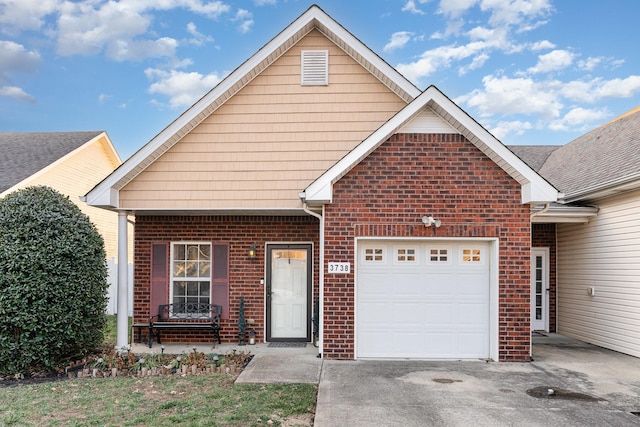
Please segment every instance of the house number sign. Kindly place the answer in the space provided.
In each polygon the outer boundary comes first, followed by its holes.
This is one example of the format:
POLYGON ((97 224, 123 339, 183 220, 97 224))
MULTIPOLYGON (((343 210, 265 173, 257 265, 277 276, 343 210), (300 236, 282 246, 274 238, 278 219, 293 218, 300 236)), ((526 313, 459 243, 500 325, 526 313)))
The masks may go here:
POLYGON ((348 262, 329 262, 328 265, 328 273, 337 274, 346 274, 350 273, 351 268, 350 267, 350 263, 348 262))

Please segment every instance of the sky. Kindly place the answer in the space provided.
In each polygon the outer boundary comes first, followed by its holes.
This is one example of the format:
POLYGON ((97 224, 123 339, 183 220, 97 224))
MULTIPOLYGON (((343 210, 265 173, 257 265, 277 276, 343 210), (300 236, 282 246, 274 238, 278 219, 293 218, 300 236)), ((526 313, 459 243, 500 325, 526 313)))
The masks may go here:
MULTIPOLYGON (((203 0, 0 0, 0 132, 90 131, 106 130, 123 160, 133 154, 312 5, 314 1, 290 0, 211 1, 203 0)), ((318 0, 314 3, 422 90, 433 84, 506 145, 563 144, 640 105, 640 51, 637 32, 640 0, 370 0, 364 1, 318 0)))

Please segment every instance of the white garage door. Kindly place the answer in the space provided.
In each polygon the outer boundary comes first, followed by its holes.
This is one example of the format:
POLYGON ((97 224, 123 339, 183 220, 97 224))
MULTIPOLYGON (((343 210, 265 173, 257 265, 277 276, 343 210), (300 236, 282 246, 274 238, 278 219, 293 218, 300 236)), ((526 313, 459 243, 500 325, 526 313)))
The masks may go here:
POLYGON ((356 292, 356 358, 393 358, 464 359, 489 357, 489 319, 490 315, 489 292, 489 245, 484 242, 440 241, 419 242, 415 241, 373 241, 365 240, 358 243, 358 254, 356 292))

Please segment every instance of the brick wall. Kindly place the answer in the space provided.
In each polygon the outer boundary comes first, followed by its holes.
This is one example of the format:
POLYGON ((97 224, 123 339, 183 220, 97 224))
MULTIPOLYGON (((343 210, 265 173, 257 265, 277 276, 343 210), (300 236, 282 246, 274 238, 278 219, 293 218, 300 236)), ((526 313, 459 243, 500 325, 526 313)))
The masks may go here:
MULTIPOLYGON (((399 134, 393 136, 334 185, 333 203, 325 207, 325 262, 354 260, 354 238, 360 236, 405 237, 495 237, 500 238, 499 283, 499 361, 528 361, 530 357, 530 250, 531 234, 528 205, 521 205, 520 185, 462 136, 453 134, 399 134), (424 227, 420 219, 426 214, 431 214, 443 221, 439 229, 424 227)), ((325 275, 324 328, 324 357, 335 359, 352 359, 354 355, 354 271, 349 275, 325 275)))
MULTIPOLYGON (((248 326, 257 332, 256 340, 260 342, 264 340, 265 317, 264 285, 260 284, 260 279, 265 277, 265 243, 286 242, 313 242, 314 246, 313 255, 314 275, 313 292, 315 297, 318 293, 318 250, 319 224, 317 219, 309 216, 291 217, 189 216, 137 216, 135 227, 134 290, 134 322, 147 322, 151 312, 155 312, 157 308, 150 309, 150 260, 152 243, 176 241, 194 241, 221 242, 229 244, 230 258, 229 284, 230 312, 230 319, 223 319, 221 337, 224 343, 237 341, 237 320, 240 295, 245 297, 245 319, 255 319, 256 323, 248 326), (249 260, 247 254, 250 244, 255 244, 257 248, 256 260, 249 260)), ((162 332, 163 342, 181 342, 186 343, 211 342, 212 334, 203 331, 167 330, 162 332)))
POLYGON ((556 275, 556 259, 557 255, 556 248, 556 224, 532 224, 532 247, 549 248, 549 305, 548 309, 549 323, 549 332, 556 333, 556 304, 557 300, 556 275))

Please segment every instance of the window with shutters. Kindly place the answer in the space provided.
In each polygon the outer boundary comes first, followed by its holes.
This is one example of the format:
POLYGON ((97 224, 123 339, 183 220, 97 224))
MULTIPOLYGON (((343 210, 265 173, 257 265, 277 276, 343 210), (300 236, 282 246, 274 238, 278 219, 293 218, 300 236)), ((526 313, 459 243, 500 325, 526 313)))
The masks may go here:
POLYGON ((222 306, 222 319, 229 319, 229 243, 207 242, 154 242, 151 247, 151 292, 150 297, 152 314, 157 313, 159 305, 171 303, 210 303, 222 306))
POLYGON ((301 53, 301 85, 314 86, 312 85, 323 86, 328 85, 328 51, 324 50, 303 50, 301 53))
POLYGON ((171 301, 174 305, 174 312, 181 311, 176 307, 182 307, 182 310, 188 310, 189 304, 204 303, 210 303, 211 299, 211 243, 178 242, 172 244, 171 259, 171 283, 170 287, 171 295, 171 301))

